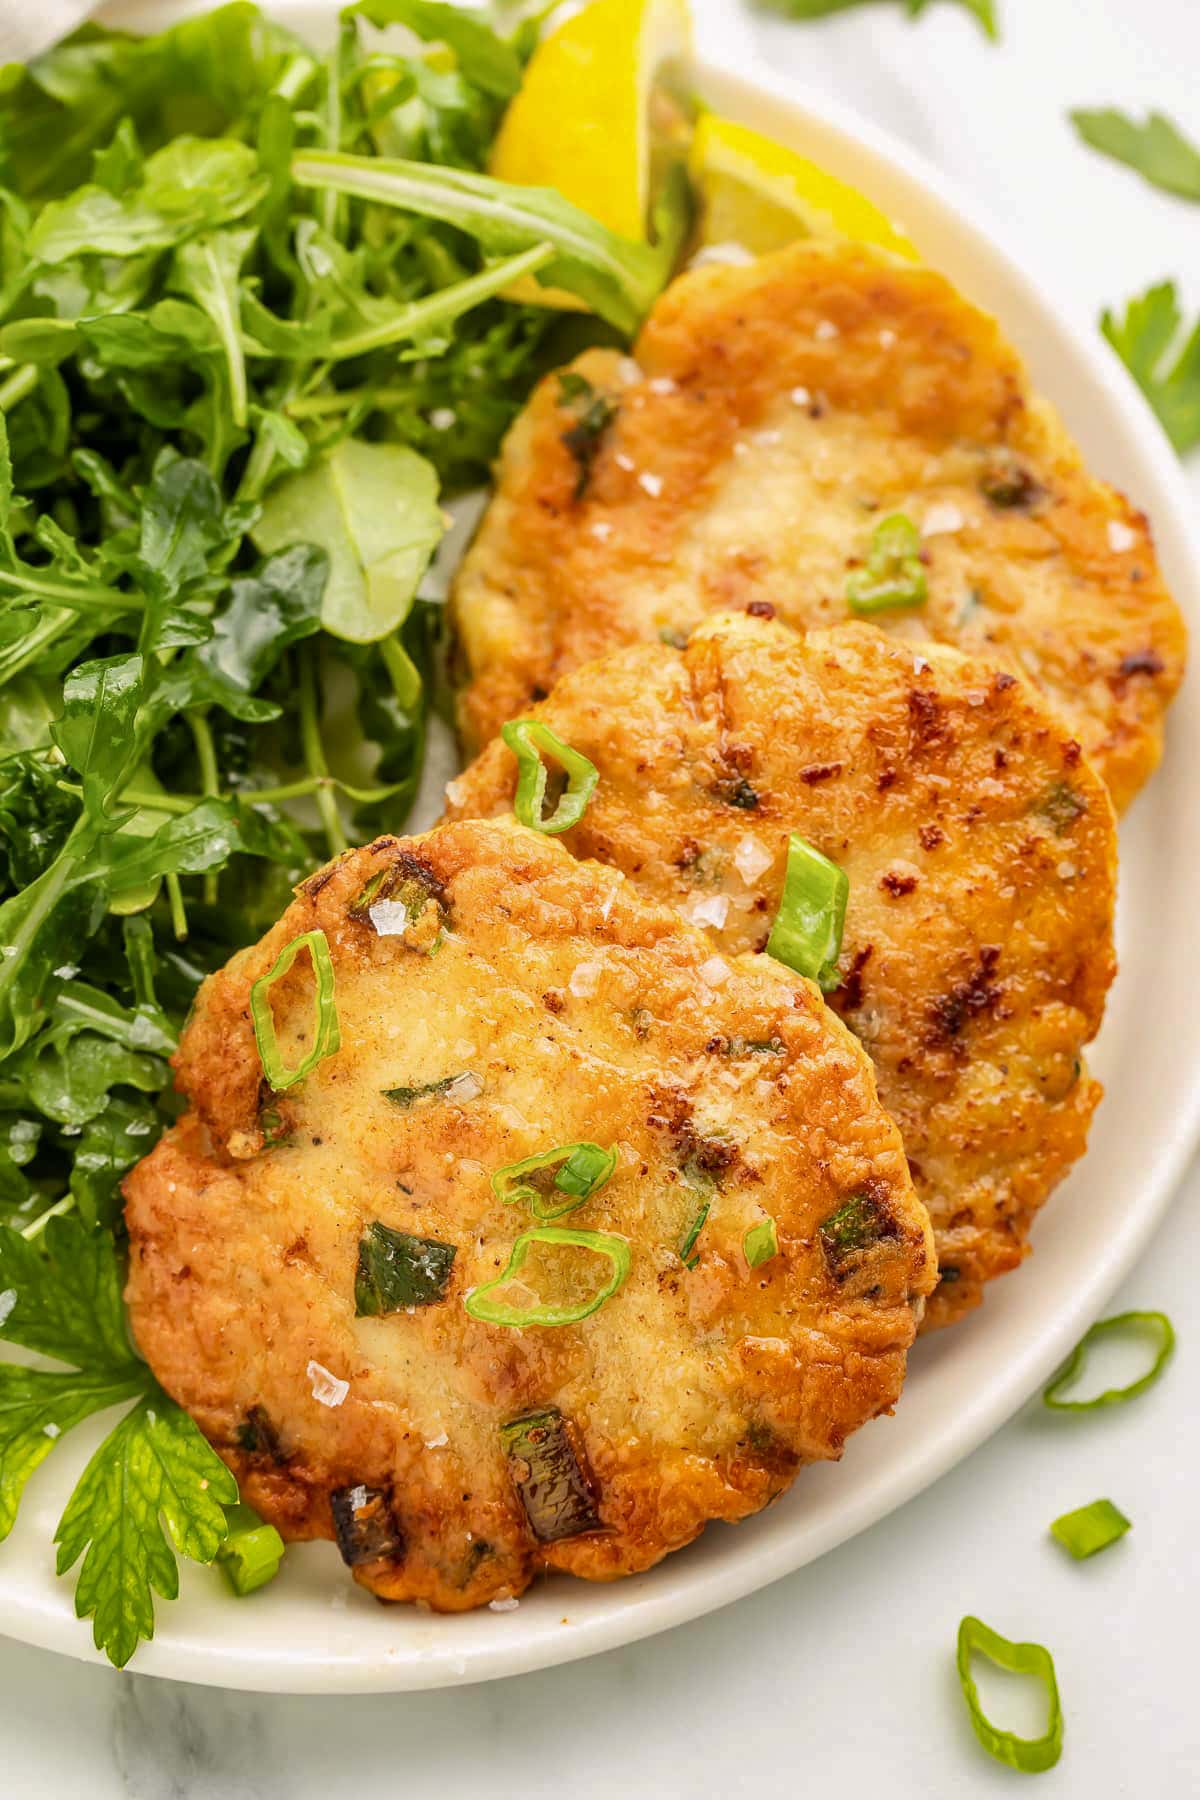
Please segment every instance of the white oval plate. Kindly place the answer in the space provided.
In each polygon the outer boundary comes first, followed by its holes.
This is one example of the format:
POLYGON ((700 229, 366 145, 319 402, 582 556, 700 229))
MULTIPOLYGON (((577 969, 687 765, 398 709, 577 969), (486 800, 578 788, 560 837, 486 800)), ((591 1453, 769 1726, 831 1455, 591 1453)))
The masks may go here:
MULTIPOLYGON (((712 1526, 698 1543, 643 1576, 610 1585, 556 1579, 537 1584, 513 1611, 440 1617, 377 1603, 350 1582, 331 1545, 304 1545, 290 1552, 283 1577, 249 1602, 233 1601, 218 1573, 185 1565, 180 1603, 158 1605, 158 1636, 138 1651, 135 1667, 145 1674, 263 1691, 345 1693, 426 1688, 504 1676, 590 1655, 698 1617, 787 1574, 882 1518, 931 1483, 994 1432, 1035 1391, 1095 1317, 1159 1224, 1200 1126, 1200 989, 1193 924, 1200 909, 1200 822, 1189 780, 1200 761, 1200 709, 1187 689, 1171 714, 1169 760, 1122 830, 1121 966, 1094 1064, 1108 1087, 1086 1160, 1055 1198, 1036 1231, 1036 1256, 1018 1273, 999 1283, 968 1323, 919 1344, 899 1414, 856 1435, 841 1465, 808 1469, 778 1505, 739 1527, 712 1526)), ((1168 578, 1193 621, 1200 596, 1200 548, 1189 534, 1189 498, 1176 460, 1137 393, 1088 321, 1072 323, 1005 250, 976 207, 903 145, 815 92, 771 76, 731 70, 702 63, 698 86, 709 104, 797 148, 867 192, 904 225, 927 259, 1001 319, 1096 468, 1151 512, 1168 578)), ((76 1656, 94 1658, 88 1627, 73 1618, 70 1583, 54 1579, 51 1536, 70 1485, 102 1428, 73 1437, 29 1486, 19 1527, 0 1552, 0 1623, 13 1638, 76 1656)), ((114 23, 150 29, 197 5, 128 0, 105 15, 114 23)), ((327 34, 333 9, 323 0, 293 0, 275 10, 309 35, 327 34)), ((420 821, 436 817, 435 791, 420 821)))

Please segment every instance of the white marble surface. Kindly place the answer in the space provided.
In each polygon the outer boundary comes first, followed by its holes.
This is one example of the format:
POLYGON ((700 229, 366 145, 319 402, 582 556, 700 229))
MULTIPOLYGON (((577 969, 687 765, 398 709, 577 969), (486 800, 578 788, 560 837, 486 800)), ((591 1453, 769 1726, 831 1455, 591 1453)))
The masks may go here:
MULTIPOLYGON (((1020 1779, 978 1753, 965 1723, 953 1670, 953 1634, 964 1610, 1053 1646, 1068 1719, 1065 1758, 1036 1791, 1068 1800, 1200 1792, 1200 1711, 1195 1702, 1196 1496, 1200 1475, 1200 1428, 1190 1398, 1199 1382, 1200 1167, 1193 1169, 1166 1228, 1117 1303, 1166 1308, 1181 1328, 1180 1350, 1167 1379, 1137 1404, 1102 1416, 1054 1420, 1036 1404, 921 1499, 818 1564, 709 1619, 590 1662, 483 1687, 426 1695, 330 1700, 245 1696, 119 1676, 0 1641, 0 1784, 10 1800, 284 1800, 333 1800, 375 1791, 469 1797, 728 1796, 773 1800, 816 1789, 854 1797, 876 1783, 901 1800, 999 1795, 1020 1779), (1046 1540, 1046 1524, 1059 1512, 1107 1494, 1136 1521, 1130 1538, 1093 1564, 1073 1566, 1046 1540)), ((1200 306, 1200 215, 1083 150, 1064 118, 1069 105, 1111 103, 1171 110, 1200 138, 1200 10, 1188 0, 1003 0, 1005 42, 994 50, 957 7, 938 4, 914 27, 887 5, 802 27, 753 14, 729 0, 696 0, 707 49, 733 43, 823 86, 878 119, 985 196, 1086 330, 1099 310, 1172 273, 1200 306)))

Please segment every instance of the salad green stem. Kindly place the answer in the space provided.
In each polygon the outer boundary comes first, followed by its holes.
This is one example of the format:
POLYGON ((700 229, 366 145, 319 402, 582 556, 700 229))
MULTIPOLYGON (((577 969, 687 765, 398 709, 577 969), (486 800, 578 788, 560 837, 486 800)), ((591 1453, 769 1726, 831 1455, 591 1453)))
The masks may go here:
POLYGON ((299 718, 304 759, 314 783, 313 790, 331 855, 337 856, 349 846, 331 785, 320 729, 314 653, 310 645, 300 652, 299 718))
POLYGON ((543 243, 488 267, 474 275, 400 308, 390 320, 334 341, 329 352, 330 360, 343 360, 412 338, 439 325, 446 324, 485 300, 494 296, 523 276, 534 272, 553 259, 555 252, 552 244, 543 243))
POLYGON ((13 407, 32 393, 38 385, 39 371, 35 364, 27 363, 17 367, 14 372, 0 386, 0 411, 6 411, 13 407))
POLYGON ((166 875, 165 880, 173 932, 177 942, 184 942, 188 936, 188 923, 180 879, 177 873, 172 872, 166 875))
MULTIPOLYGON (((218 797, 220 792, 219 772, 212 733, 204 709, 192 709, 186 715, 195 745, 205 797, 218 797)), ((204 876, 203 889, 205 904, 215 904, 217 899, 218 877, 214 870, 204 876)))
POLYGON ((32 1241, 39 1236, 49 1221, 53 1218, 61 1216, 73 1210, 77 1201, 73 1194, 66 1194, 22 1230, 21 1236, 28 1241, 32 1241))

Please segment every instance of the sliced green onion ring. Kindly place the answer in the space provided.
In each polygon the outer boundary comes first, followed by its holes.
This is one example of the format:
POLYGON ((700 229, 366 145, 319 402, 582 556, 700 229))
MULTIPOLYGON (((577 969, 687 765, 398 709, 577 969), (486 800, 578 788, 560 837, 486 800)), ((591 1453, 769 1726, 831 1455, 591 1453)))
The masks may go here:
POLYGON ((607 1183, 616 1166, 616 1148, 606 1150, 593 1142, 579 1142, 558 1147, 500 1168, 492 1175, 491 1184, 496 1197, 505 1204, 526 1200, 535 1219, 548 1222, 565 1215, 582 1204, 607 1183), (523 1181, 520 1177, 553 1168, 557 1169, 552 1186, 567 1198, 557 1206, 549 1205, 547 1195, 531 1182, 523 1181))
POLYGON ((1174 1351, 1176 1339, 1173 1327, 1165 1314, 1153 1311, 1130 1311, 1092 1324, 1043 1392, 1044 1405, 1054 1410, 1081 1412, 1124 1402, 1142 1393, 1158 1379, 1174 1351), (1063 1400, 1058 1397, 1062 1389, 1069 1385, 1084 1364, 1089 1346, 1100 1337, 1130 1331, 1149 1333, 1158 1340, 1158 1350, 1152 1365, 1145 1374, 1125 1387, 1106 1390, 1089 1400, 1063 1400))
POLYGON ((862 616, 923 605, 927 597, 926 573, 920 555, 920 536, 915 525, 904 513, 891 514, 879 523, 873 532, 864 567, 851 573, 846 582, 846 596, 851 611, 862 616))
POLYGON ((463 1301, 467 1314, 481 1322, 519 1329, 530 1326, 553 1327, 577 1323, 587 1318, 618 1291, 630 1274, 632 1256, 628 1240, 614 1234, 543 1224, 524 1233, 514 1242, 507 1266, 498 1278, 472 1290, 463 1301), (490 1297, 519 1274, 533 1243, 580 1247, 606 1258, 613 1268, 610 1277, 590 1298, 574 1305, 562 1306, 547 1304, 521 1309, 490 1297))
POLYGON ((774 1257, 779 1251, 776 1221, 772 1216, 767 1217, 747 1230, 743 1238, 743 1253, 750 1268, 755 1270, 774 1257))
POLYGON ((513 812, 520 823, 541 833, 556 835, 569 829, 580 821, 597 784, 599 772, 590 760, 575 750, 542 722, 527 719, 508 722, 502 728, 501 737, 518 759, 518 776, 513 812), (567 784, 552 814, 547 818, 542 817, 548 776, 545 756, 558 763, 567 777, 567 784))
POLYGON ((1042 1772, 1056 1765, 1062 1753, 1063 1717, 1052 1656, 1045 1647, 1032 1643, 1014 1643, 1001 1636, 975 1617, 967 1616, 960 1623, 957 1646, 957 1664, 959 1679, 977 1738, 990 1755, 1020 1772, 1042 1772), (1033 1675, 1043 1682, 1047 1690, 1049 1717, 1045 1735, 1031 1740, 997 1728, 984 1714, 971 1669, 971 1653, 981 1653, 998 1666, 1012 1673, 1033 1675))
POLYGON ((241 1502, 226 1508, 228 1534, 216 1552, 216 1560, 223 1570, 234 1593, 239 1596, 248 1595, 271 1581, 278 1572, 285 1552, 284 1542, 275 1527, 266 1523, 249 1507, 241 1502))
POLYGON ((1102 1499, 1060 1516, 1050 1526, 1051 1535, 1077 1560, 1082 1560, 1098 1553, 1117 1541, 1131 1529, 1131 1522, 1110 1500, 1102 1499))
POLYGON ((824 992, 836 987, 849 886, 847 874, 796 833, 790 834, 784 888, 766 948, 768 954, 818 983, 824 992))
POLYGON ((250 1007, 258 1052, 266 1078, 273 1091, 281 1093, 303 1079, 327 1056, 340 1048, 340 1030, 335 1000, 335 975, 327 938, 323 930, 315 929, 299 936, 285 946, 270 971, 251 985, 250 1007), (291 967, 299 953, 306 947, 310 953, 315 980, 314 1003, 314 1038, 311 1047, 295 1068, 289 1069, 282 1063, 268 991, 291 967))

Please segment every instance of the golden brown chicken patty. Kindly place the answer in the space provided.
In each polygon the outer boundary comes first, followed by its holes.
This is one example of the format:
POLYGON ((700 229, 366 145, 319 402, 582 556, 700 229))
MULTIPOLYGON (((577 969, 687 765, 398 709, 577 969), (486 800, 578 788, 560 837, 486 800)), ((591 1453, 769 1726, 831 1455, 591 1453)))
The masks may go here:
MULTIPOLYGON (((717 1519, 739 1520, 785 1489, 803 1462, 839 1456, 846 1435, 895 1403, 921 1303, 937 1279, 931 1235, 865 1054, 808 983, 766 958, 723 959, 707 938, 612 871, 576 862, 563 847, 508 822, 467 822, 349 853, 307 881, 277 927, 205 984, 176 1061, 191 1110, 126 1181, 131 1257, 127 1296, 135 1338, 169 1393, 186 1406, 239 1478, 245 1497, 288 1537, 335 1536, 357 1579, 382 1596, 457 1610, 519 1593, 543 1567, 601 1580, 646 1567, 717 1519), (268 1091, 251 1018, 251 989, 298 935, 323 931, 331 954, 340 1045, 286 1092, 268 1091), (491 1185, 501 1167, 582 1141, 616 1157, 608 1180, 535 1170, 526 1197, 505 1203, 491 1185), (511 1277, 498 1286, 520 1237, 533 1229, 511 1277)), ((314 968, 303 951, 266 994, 286 1068, 298 1066, 313 1030, 314 968)))
MULTIPOLYGON (((719 615, 696 630, 683 653, 663 645, 630 646, 565 677, 533 713, 596 765, 601 779, 581 823, 562 839, 578 854, 610 864, 711 932, 723 954, 763 949, 782 891, 789 833, 798 832, 849 875, 849 897, 837 988, 828 997, 874 1059, 880 1095, 900 1127, 915 1183, 934 1223, 942 1277, 925 1324, 947 1324, 980 1301, 983 1283, 1022 1261, 1035 1212, 1083 1151, 1100 1087, 1084 1070, 1081 1050, 1097 1031, 1114 966, 1115 821, 1105 787, 1037 693, 1005 674, 941 646, 903 646, 862 624, 802 636, 762 619, 719 615)), ((498 740, 448 790, 452 816, 489 815, 511 808, 516 759, 498 740)), ((772 1068, 770 1042, 756 1045, 763 1070, 772 1068)))
POLYGON ((1031 391, 1025 369, 994 323, 931 270, 891 262, 860 247, 804 244, 743 267, 704 267, 678 279, 657 304, 630 358, 597 349, 544 381, 503 445, 495 498, 456 581, 454 606, 469 682, 459 713, 467 742, 477 748, 576 665, 627 642, 683 635, 709 612, 766 600, 794 627, 830 627, 848 618, 847 582, 865 564, 877 524, 899 512, 919 528, 928 596, 923 605, 875 615, 889 634, 949 642, 1037 683, 1099 768, 1120 810, 1152 771, 1160 755, 1163 714, 1182 677, 1185 628, 1159 576, 1146 519, 1088 471, 1055 413, 1031 391))

